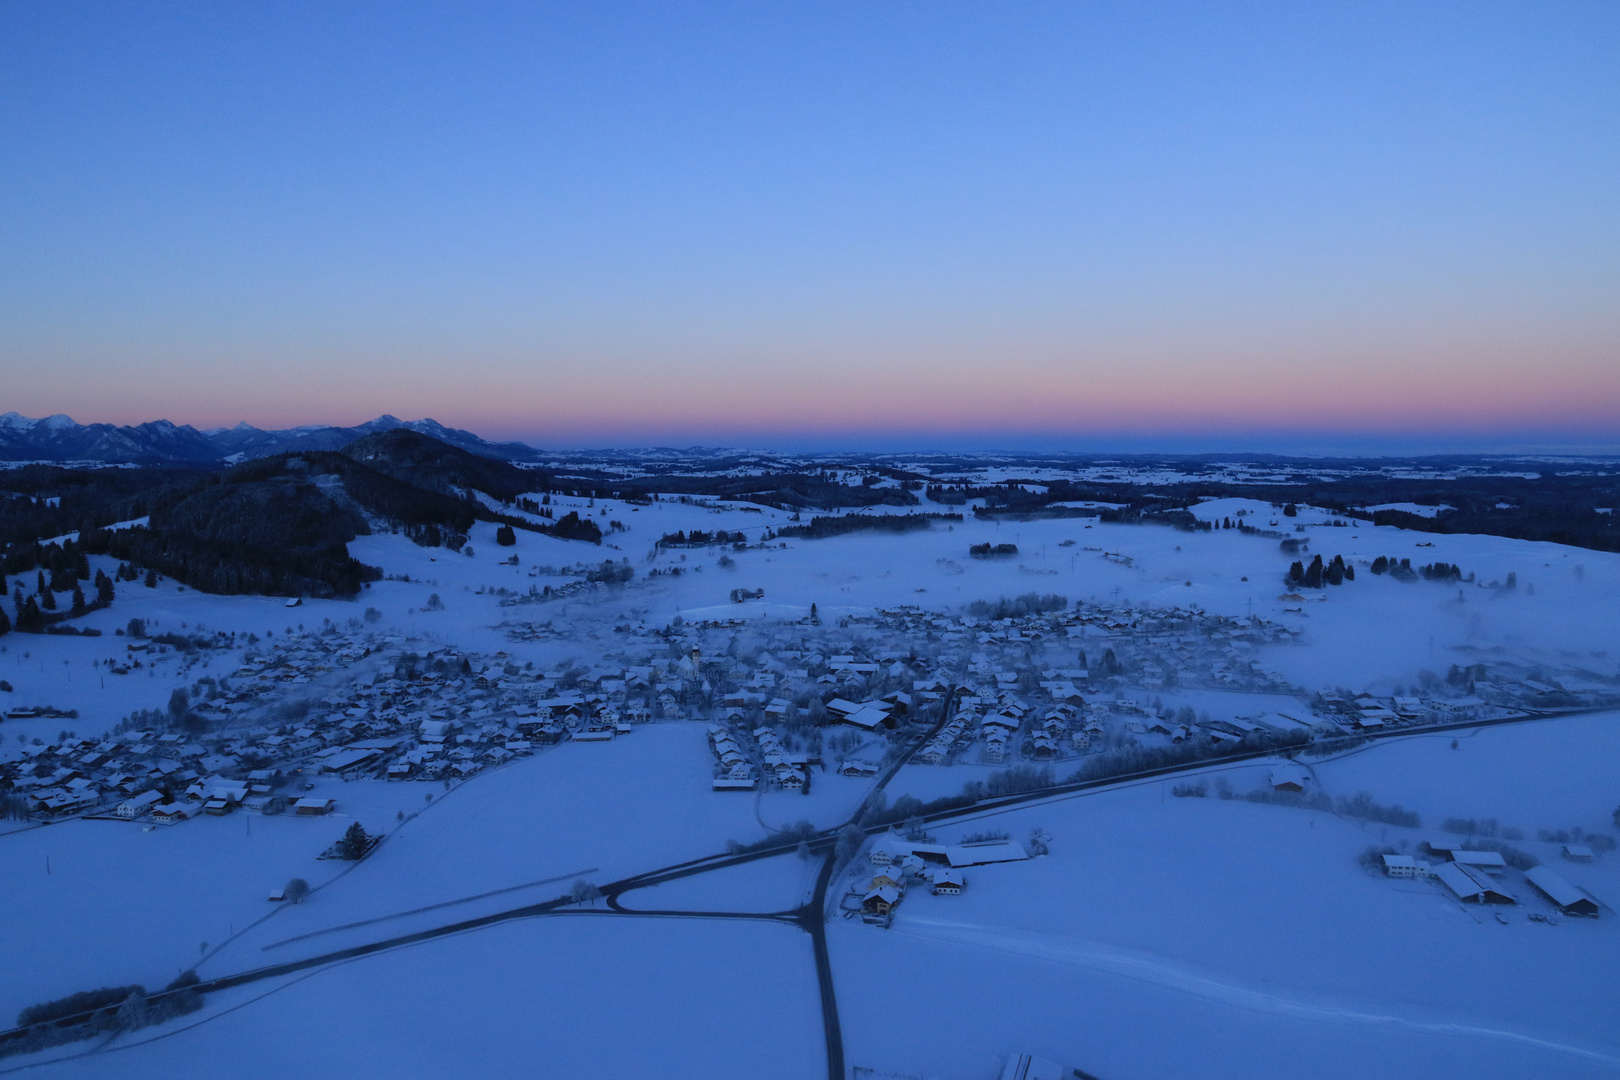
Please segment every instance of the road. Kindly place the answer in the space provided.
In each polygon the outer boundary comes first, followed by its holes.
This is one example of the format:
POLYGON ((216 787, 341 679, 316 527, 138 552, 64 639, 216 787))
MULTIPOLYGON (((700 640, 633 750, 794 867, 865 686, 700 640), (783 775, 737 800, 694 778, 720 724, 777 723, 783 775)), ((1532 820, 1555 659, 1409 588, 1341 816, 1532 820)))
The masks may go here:
MULTIPOLYGON (((886 825, 860 826, 860 817, 911 758, 948 720, 957 689, 944 699, 939 719, 882 773, 851 819, 808 840, 810 850, 824 859, 811 898, 796 909, 770 913, 748 912, 631 909, 619 903, 623 893, 797 851, 799 840, 741 853, 710 856, 654 869, 601 886, 604 909, 580 908, 569 895, 283 963, 270 965, 198 982, 190 989, 203 994, 226 990, 514 920, 550 916, 612 916, 772 921, 798 926, 812 938, 820 993, 829 1080, 846 1080, 843 1040, 825 932, 825 897, 837 870, 837 843, 840 832, 852 824, 868 835, 884 831, 886 825)), ((1280 751, 1268 748, 1095 779, 1065 783, 1028 792, 983 799, 969 806, 922 815, 930 823, 996 812, 1017 806, 1124 786, 1212 767, 1276 756, 1280 751)), ((1373 742, 1613 711, 1612 707, 1557 711, 1370 733, 1363 738, 1373 742)), ((0 1031, 0 1044, 24 1037, 29 1028, 0 1031)), ((88 1013, 63 1018, 55 1023, 62 1027, 87 1019, 88 1013)), ((150 996, 155 1002, 166 995, 162 991, 150 996)))

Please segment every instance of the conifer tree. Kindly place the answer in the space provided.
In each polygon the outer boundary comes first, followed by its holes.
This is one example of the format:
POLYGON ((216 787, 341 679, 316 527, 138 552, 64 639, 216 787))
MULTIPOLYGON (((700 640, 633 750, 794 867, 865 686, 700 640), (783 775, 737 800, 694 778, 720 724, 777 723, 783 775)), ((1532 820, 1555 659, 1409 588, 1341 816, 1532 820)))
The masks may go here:
POLYGON ((1317 589, 1323 587, 1323 563, 1320 555, 1316 555, 1305 571, 1303 583, 1306 588, 1317 589))
POLYGON ((360 859, 370 847, 371 838, 360 823, 356 821, 351 823, 339 843, 339 853, 344 860, 354 861, 360 859))
POLYGON ((16 629, 21 632, 36 633, 42 632, 45 624, 44 617, 39 606, 34 597, 30 596, 19 608, 16 629))

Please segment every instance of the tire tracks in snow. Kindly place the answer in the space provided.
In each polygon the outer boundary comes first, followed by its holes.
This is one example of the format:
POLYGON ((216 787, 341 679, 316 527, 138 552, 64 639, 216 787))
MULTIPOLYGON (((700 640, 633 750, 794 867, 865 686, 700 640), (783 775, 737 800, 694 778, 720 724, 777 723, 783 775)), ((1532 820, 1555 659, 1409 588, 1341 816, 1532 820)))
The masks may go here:
POLYGON ((1281 993, 1274 987, 1222 976, 1166 957, 1105 944, 970 923, 924 918, 898 919, 889 932, 929 940, 1029 957, 1034 959, 1088 969, 1121 978, 1148 983, 1231 1008, 1303 1020, 1391 1027, 1417 1033, 1504 1041, 1539 1050, 1576 1057, 1620 1068, 1620 1059, 1612 1048, 1594 1048, 1531 1033, 1455 1021, 1417 1020, 1378 1011, 1378 1006, 1334 1003, 1295 992, 1281 993))

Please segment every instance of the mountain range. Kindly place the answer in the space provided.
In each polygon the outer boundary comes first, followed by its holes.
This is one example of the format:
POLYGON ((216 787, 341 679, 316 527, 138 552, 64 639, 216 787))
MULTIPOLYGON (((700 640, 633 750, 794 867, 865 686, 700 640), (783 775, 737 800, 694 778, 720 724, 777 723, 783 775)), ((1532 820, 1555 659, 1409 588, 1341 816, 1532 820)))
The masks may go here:
POLYGON ((105 424, 80 424, 61 414, 34 420, 10 411, 0 416, 0 461, 29 462, 174 463, 214 464, 239 462, 289 452, 338 450, 365 436, 400 429, 410 430, 483 457, 521 461, 538 461, 540 452, 522 443, 492 443, 464 430, 448 428, 431 419, 406 422, 388 414, 354 427, 306 426, 283 430, 264 430, 246 424, 203 431, 163 420, 128 426, 105 424))

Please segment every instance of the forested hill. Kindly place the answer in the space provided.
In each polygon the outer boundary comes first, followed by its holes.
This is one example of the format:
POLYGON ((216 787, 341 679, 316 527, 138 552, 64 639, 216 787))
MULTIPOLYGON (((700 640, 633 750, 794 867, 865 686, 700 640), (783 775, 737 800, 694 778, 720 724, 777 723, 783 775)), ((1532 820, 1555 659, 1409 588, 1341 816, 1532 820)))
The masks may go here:
POLYGON ((81 470, 36 466, 5 473, 8 497, 0 521, 7 573, 17 573, 43 563, 42 539, 79 532, 78 548, 91 554, 107 554, 142 570, 154 570, 205 592, 324 596, 352 595, 381 573, 349 556, 348 541, 378 529, 400 531, 422 545, 460 548, 474 520, 494 521, 567 539, 600 540, 600 531, 571 522, 546 527, 492 508, 476 496, 479 491, 501 504, 528 490, 544 490, 548 478, 475 456, 414 432, 396 431, 363 438, 354 453, 319 451, 273 455, 216 472, 173 470, 81 470), (108 526, 145 518, 141 524, 113 530, 108 526))
POLYGON ((379 472, 416 487, 448 494, 477 490, 508 503, 525 493, 549 487, 549 475, 516 467, 507 462, 477 455, 408 429, 401 428, 367 435, 348 444, 341 451, 344 456, 379 472))

